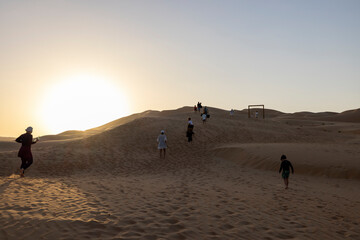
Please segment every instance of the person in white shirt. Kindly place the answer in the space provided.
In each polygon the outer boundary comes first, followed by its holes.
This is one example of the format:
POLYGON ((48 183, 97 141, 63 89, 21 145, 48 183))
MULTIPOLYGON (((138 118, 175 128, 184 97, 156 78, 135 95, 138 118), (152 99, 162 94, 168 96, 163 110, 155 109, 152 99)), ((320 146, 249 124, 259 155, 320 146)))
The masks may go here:
POLYGON ((206 122, 207 116, 204 112, 202 115, 202 118, 203 124, 206 122))
POLYGON ((193 125, 193 123, 190 117, 188 119, 188 125, 193 125))
POLYGON ((164 160, 165 158, 166 151, 167 145, 167 138, 164 131, 165 130, 161 130, 161 134, 158 136, 157 140, 158 144, 158 148, 160 151, 160 159, 162 156, 162 152, 164 152, 164 160))

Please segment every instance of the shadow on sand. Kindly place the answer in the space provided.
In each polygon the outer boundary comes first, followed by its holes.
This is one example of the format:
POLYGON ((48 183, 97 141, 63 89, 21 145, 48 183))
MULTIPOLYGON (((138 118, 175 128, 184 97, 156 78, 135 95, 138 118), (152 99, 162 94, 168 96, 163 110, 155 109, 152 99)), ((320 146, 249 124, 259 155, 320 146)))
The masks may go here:
POLYGON ((11 174, 13 175, 10 175, 6 181, 0 185, 0 194, 2 194, 9 185, 13 182, 21 178, 17 177, 15 174, 11 174))

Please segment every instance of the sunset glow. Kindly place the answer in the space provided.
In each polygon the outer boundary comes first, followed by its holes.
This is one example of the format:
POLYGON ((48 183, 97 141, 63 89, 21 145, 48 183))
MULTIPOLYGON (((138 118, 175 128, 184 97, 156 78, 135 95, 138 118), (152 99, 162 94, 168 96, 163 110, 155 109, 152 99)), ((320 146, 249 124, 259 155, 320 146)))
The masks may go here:
POLYGON ((85 130, 90 128, 99 126, 105 123, 128 114, 128 107, 126 99, 123 92, 110 82, 100 78, 86 75, 79 75, 70 77, 59 82, 51 87, 45 96, 43 102, 43 106, 41 112, 44 123, 51 132, 58 133, 68 130, 85 130))

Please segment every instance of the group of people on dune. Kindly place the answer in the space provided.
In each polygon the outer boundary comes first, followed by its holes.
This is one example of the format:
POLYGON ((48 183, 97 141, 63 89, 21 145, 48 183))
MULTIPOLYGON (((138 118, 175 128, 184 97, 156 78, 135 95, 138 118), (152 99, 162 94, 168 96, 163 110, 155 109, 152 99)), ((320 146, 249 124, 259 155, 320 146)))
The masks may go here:
MULTIPOLYGON (((291 163, 284 154, 280 157, 281 163, 279 173, 282 173, 282 177, 284 181, 285 187, 285 189, 288 189, 290 170, 290 168, 293 175, 294 173, 294 169, 291 163)), ((164 130, 161 130, 161 132, 157 139, 158 144, 158 148, 160 152, 160 158, 165 158, 167 146, 167 138, 164 130)), ((192 137, 194 134, 194 130, 193 132, 194 126, 191 117, 188 117, 188 122, 186 134, 189 143, 192 142, 192 137)), ((210 117, 208 108, 205 105, 203 113, 201 113, 202 121, 203 119, 203 124, 205 123, 206 119, 210 117)), ((198 104, 194 106, 194 112, 201 111, 202 106, 200 102, 198 102, 198 104)), ((234 109, 230 109, 230 116, 232 117, 234 114, 234 109)), ((256 119, 258 114, 256 110, 256 119)))
POLYGON ((197 105, 194 105, 194 112, 195 112, 199 111, 203 124, 206 122, 207 118, 210 118, 209 110, 208 110, 207 106, 205 106, 203 111, 204 112, 200 113, 202 108, 202 106, 201 102, 198 102, 197 105))
MULTIPOLYGON (((39 137, 34 139, 32 135, 33 129, 32 127, 29 127, 24 130, 27 132, 19 136, 15 141, 22 144, 17 156, 21 158, 20 174, 21 178, 25 176, 25 170, 31 166, 33 162, 33 158, 31 150, 31 146, 39 141, 39 137)), ((285 154, 280 157, 281 163, 279 173, 283 172, 282 173, 282 177, 284 181, 285 186, 286 190, 288 188, 289 180, 290 168, 293 175, 294 173, 294 169, 290 161, 286 158, 285 154)), ((160 152, 160 158, 165 158, 167 146, 167 137, 164 130, 161 130, 160 134, 157 139, 158 144, 158 148, 160 152)), ((186 134, 189 144, 192 140, 194 125, 190 117, 189 116, 188 121, 186 134)), ((201 116, 208 116, 209 112, 206 106, 201 116)), ((201 107, 201 102, 197 105, 201 107)))

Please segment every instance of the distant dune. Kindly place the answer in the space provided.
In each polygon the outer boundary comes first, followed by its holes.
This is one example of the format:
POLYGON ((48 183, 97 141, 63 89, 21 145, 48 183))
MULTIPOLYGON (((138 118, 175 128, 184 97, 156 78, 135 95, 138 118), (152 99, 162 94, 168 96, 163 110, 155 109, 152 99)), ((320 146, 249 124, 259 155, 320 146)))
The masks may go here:
POLYGON ((142 113, 133 114, 129 116, 121 118, 105 124, 98 127, 92 128, 85 131, 72 130, 66 131, 56 135, 46 135, 41 137, 42 141, 46 141, 53 140, 51 141, 62 140, 70 140, 82 138, 90 136, 106 131, 110 130, 114 128, 132 121, 138 118, 144 117, 150 114, 155 114, 158 112, 156 111, 146 111, 142 113))
POLYGON ((329 121, 344 122, 351 122, 360 123, 360 108, 358 109, 345 111, 341 113, 323 117, 318 119, 329 121))
POLYGON ((15 138, 9 137, 0 137, 0 142, 3 141, 11 141, 15 140, 15 138))
POLYGON ((296 113, 280 115, 281 117, 286 118, 290 118, 298 120, 303 119, 316 120, 323 121, 344 122, 350 122, 359 123, 360 121, 360 109, 354 109, 356 110, 351 110, 345 111, 341 113, 329 112, 322 112, 318 113, 306 112, 296 112, 296 113))

